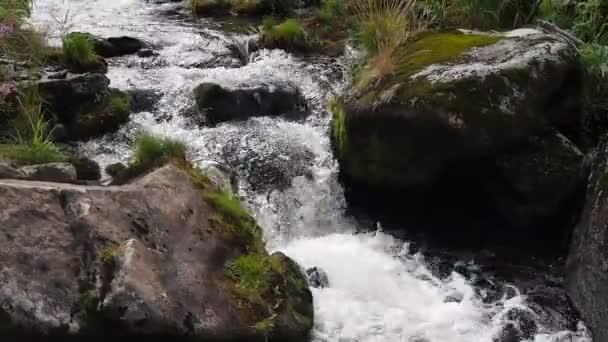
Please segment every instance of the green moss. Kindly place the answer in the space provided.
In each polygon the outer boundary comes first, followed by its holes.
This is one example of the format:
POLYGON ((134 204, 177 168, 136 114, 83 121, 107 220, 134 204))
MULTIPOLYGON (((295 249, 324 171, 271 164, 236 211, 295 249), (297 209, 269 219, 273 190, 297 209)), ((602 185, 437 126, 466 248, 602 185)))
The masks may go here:
POLYGON ((78 113, 73 121, 67 124, 70 135, 73 139, 87 139, 105 134, 116 130, 124 123, 128 121, 130 113, 130 97, 125 93, 116 89, 111 89, 94 103, 89 103, 79 109, 78 113))
POLYGON ((345 125, 345 114, 343 106, 337 99, 331 99, 329 105, 329 109, 332 114, 331 131, 333 141, 339 153, 346 153, 347 147, 348 138, 345 125))
MULTIPOLYGON (((447 32, 443 33, 427 33, 422 35, 412 42, 410 42, 402 47, 400 53, 400 60, 396 68, 396 72, 392 77, 388 77, 380 86, 383 89, 388 89, 395 84, 408 82, 411 76, 428 66, 433 64, 444 63, 455 59, 460 56, 465 52, 475 47, 481 47, 494 44, 503 38, 499 36, 487 35, 466 34, 455 32, 447 32)), ((373 71, 371 66, 361 68, 355 76, 354 83, 358 89, 363 90, 373 83, 373 71)))
POLYGON ((179 141, 166 137, 160 137, 149 134, 140 134, 135 141, 135 148, 134 159, 132 164, 139 167, 158 164, 159 161, 167 159, 186 159, 187 148, 186 145, 179 141))
POLYGON ((242 245, 252 252, 258 252, 264 250, 264 245, 261 228, 257 224, 251 216, 243 207, 239 199, 231 193, 225 191, 219 192, 211 187, 207 186, 204 193, 205 197, 218 212, 210 217, 211 224, 217 229, 224 234, 226 238, 242 245))

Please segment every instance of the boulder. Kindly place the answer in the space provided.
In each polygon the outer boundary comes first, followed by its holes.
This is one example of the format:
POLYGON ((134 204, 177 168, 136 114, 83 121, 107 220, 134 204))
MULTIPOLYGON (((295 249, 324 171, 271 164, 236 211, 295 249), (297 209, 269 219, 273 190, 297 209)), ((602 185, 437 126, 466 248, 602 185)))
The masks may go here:
POLYGON ((426 34, 412 44, 407 52, 415 55, 399 66, 398 76, 380 78, 373 63, 358 69, 346 94, 334 105, 333 136, 341 162, 341 170, 356 181, 380 188, 400 188, 423 187, 435 183, 452 163, 477 160, 488 157, 522 143, 530 136, 543 130, 547 123, 566 124, 580 122, 580 111, 559 107, 560 102, 579 96, 578 83, 572 81, 579 76, 576 50, 556 36, 539 33, 516 37, 451 33, 426 34))
POLYGON ((308 269, 307 268, 306 272, 308 283, 310 287, 317 288, 324 288, 329 287, 329 279, 325 271, 316 267, 312 267, 308 269))
POLYGON ((201 163, 201 169, 207 176, 209 180, 211 185, 214 186, 217 191, 231 193, 235 194, 238 193, 238 178, 234 171, 229 167, 220 163, 212 161, 206 161, 201 163))
POLYGON ((342 95, 332 102, 332 140, 340 165, 341 176, 348 184, 348 188, 402 200, 410 194, 445 194, 442 184, 463 184, 459 190, 489 188, 490 194, 480 202, 493 202, 512 225, 528 227, 538 223, 539 218, 556 215, 557 208, 571 197, 578 181, 582 155, 571 142, 578 143, 581 134, 580 81, 581 75, 576 49, 558 36, 531 29, 522 29, 500 34, 488 34, 457 31, 424 34, 405 47, 403 60, 389 72, 373 59, 355 68, 351 83, 342 95), (496 195, 492 185, 506 180, 506 187, 514 190, 511 196, 496 195), (562 161, 569 165, 563 170, 555 169, 562 161), (551 193, 557 186, 559 194, 551 193), (551 174, 545 180, 542 174, 551 174))
POLYGON ((134 54, 147 47, 147 44, 136 38, 124 36, 103 38, 87 33, 79 32, 73 32, 68 35, 83 35, 93 43, 95 52, 98 55, 102 57, 108 58, 126 55, 130 54, 134 54))
POLYGON ((583 191, 588 169, 584 165, 584 155, 570 140, 560 133, 555 132, 546 135, 530 137, 525 145, 511 152, 497 156, 495 160, 496 173, 488 177, 487 184, 490 195, 499 211, 510 225, 518 227, 530 227, 539 222, 546 222, 557 216, 563 211, 567 212, 573 198, 579 198, 575 195, 583 191))
POLYGON ((66 163, 47 163, 45 164, 41 164, 22 166, 19 170, 24 174, 23 179, 38 181, 43 181, 63 183, 74 183, 77 179, 77 174, 76 169, 72 164, 66 163))
POLYGON ((101 170, 99 164, 93 160, 89 158, 79 155, 75 155, 68 159, 69 163, 73 165, 76 170, 77 178, 78 180, 93 181, 100 180, 101 176, 101 170))
POLYGON ((65 79, 50 79, 46 78, 37 82, 37 87, 49 110, 57 117, 58 121, 62 123, 69 122, 77 116, 81 107, 87 104, 93 103, 98 99, 103 97, 108 88, 110 81, 104 74, 88 74, 69 74, 65 79))
POLYGON ((107 174, 114 178, 118 177, 122 174, 127 171, 127 166, 122 163, 114 163, 107 166, 106 165, 105 171, 107 174))
POLYGON ((24 173, 20 170, 19 170, 17 166, 11 163, 10 161, 0 158, 0 179, 21 179, 25 177, 24 173))
POLYGON ((151 111, 155 109, 158 102, 162 96, 162 93, 152 89, 137 89, 126 91, 130 98, 131 111, 135 113, 140 112, 147 111, 151 111))
POLYGON ((50 334, 59 337, 162 335, 172 340, 183 337, 199 340, 244 341, 262 341, 268 336, 272 340, 304 341, 313 323, 312 296, 297 265, 284 255, 269 256, 263 248, 260 229, 250 216, 235 215, 215 200, 220 195, 209 188, 203 175, 185 166, 167 165, 138 178, 128 185, 107 187, 0 180, 0 224, 3 232, 0 236, 0 333, 4 336, 38 336, 50 334), (237 262, 241 257, 263 261, 265 282, 245 283, 237 262))
POLYGON ((212 125, 231 120, 244 120, 254 116, 274 116, 282 114, 299 113, 304 110, 305 103, 297 87, 289 84, 279 85, 262 85, 239 89, 228 89, 217 84, 213 83, 204 83, 194 88, 194 93, 197 106, 200 113, 204 114, 204 119, 198 120, 212 125))
POLYGON ((595 159, 592 163, 591 172, 588 183, 584 208, 580 221, 574 230, 566 267, 566 288, 572 302, 592 332, 594 341, 608 341, 608 327, 606 323, 608 319, 608 279, 606 275, 608 271, 608 231, 606 227, 608 219, 608 145, 605 141, 598 147, 595 159))

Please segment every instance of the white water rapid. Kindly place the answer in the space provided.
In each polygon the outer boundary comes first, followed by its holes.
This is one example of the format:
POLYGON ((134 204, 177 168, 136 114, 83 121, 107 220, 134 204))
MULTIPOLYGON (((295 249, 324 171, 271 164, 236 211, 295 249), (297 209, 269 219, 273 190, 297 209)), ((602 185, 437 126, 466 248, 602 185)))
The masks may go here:
MULTIPOLYGON (((591 342, 582 325, 570 324, 558 315, 552 318, 527 303, 527 295, 502 283, 502 295, 495 299, 489 298, 486 290, 475 285, 469 277, 455 271, 441 278, 432 272, 429 264, 420 253, 410 252, 408 241, 401 241, 371 227, 364 226, 346 216, 344 195, 337 178, 337 164, 332 155, 328 136, 329 116, 325 108, 326 101, 341 85, 346 57, 341 60, 319 59, 299 59, 280 50, 264 50, 251 54, 246 65, 240 67, 238 59, 230 57, 228 44, 243 42, 254 33, 229 22, 222 24, 216 20, 194 19, 176 2, 133 0, 36 0, 32 20, 35 25, 46 30, 55 44, 64 31, 85 31, 107 37, 125 35, 140 38, 152 44, 160 55, 150 58, 129 56, 110 59, 109 78, 116 89, 151 89, 160 97, 154 111, 131 114, 131 121, 115 134, 81 144, 82 149, 104 166, 114 162, 128 162, 133 136, 142 130, 178 138, 192 147, 192 157, 197 161, 213 160, 228 164, 236 170, 240 179, 239 193, 264 228, 268 249, 284 251, 305 268, 315 266, 327 271, 330 287, 313 290, 316 321, 312 339, 318 342, 484 342, 520 340, 499 340, 498 336, 508 324, 521 325, 521 320, 514 320, 509 313, 518 310, 528 314, 538 327, 526 341, 547 342, 591 342), (238 87, 265 82, 290 82, 297 85, 307 100, 312 113, 305 119, 290 121, 280 118, 256 118, 243 122, 225 123, 213 128, 200 127, 189 120, 186 114, 193 104, 192 88, 205 81, 213 81, 228 87, 238 87)), ((462 259, 465 268, 475 269, 476 264, 462 259)))

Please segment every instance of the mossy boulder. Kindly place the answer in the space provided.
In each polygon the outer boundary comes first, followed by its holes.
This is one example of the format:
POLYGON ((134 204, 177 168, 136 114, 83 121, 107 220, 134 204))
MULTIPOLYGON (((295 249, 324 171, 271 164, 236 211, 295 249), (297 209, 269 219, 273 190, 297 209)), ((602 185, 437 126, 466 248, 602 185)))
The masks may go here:
POLYGON ((264 23, 263 30, 258 43, 262 47, 269 49, 281 49, 292 52, 301 52, 299 53, 310 51, 312 47, 308 40, 307 35, 299 21, 295 19, 289 19, 282 22, 277 22, 272 19, 267 19, 264 23))
POLYGON ((84 336, 126 337, 163 336, 169 340, 252 341, 279 340, 304 341, 313 324, 312 295, 298 266, 284 255, 269 256, 263 245, 260 228, 235 197, 219 192, 209 184, 205 175, 184 161, 176 161, 139 176, 123 186, 95 187, 56 183, 36 184, 0 181, 1 203, 7 214, 0 217, 0 223, 6 233, 0 236, 0 247, 8 253, 0 252, 0 264, 14 266, 3 269, 3 290, 0 294, 2 324, 0 330, 3 336, 27 336, 34 339, 51 334, 59 339, 84 336))
POLYGON ((77 35, 83 36, 93 43, 95 54, 107 58, 133 54, 147 47, 147 44, 136 38, 125 36, 102 38, 89 33, 81 32, 72 32, 65 38, 68 39, 72 36, 77 35))
POLYGON ((552 129, 557 129, 576 143, 580 129, 580 71, 576 50, 561 38, 529 29, 497 34, 476 34, 458 31, 423 34, 402 48, 399 59, 389 73, 378 67, 373 58, 355 68, 350 87, 330 104, 333 113, 332 136, 343 178, 354 187, 380 193, 398 193, 404 191, 426 191, 436 186, 458 168, 484 170, 495 163, 497 156, 516 151, 522 146, 528 146, 530 137, 551 135, 552 129))
POLYGON ((69 121, 65 122, 69 138, 73 140, 84 140, 115 131, 123 124, 128 121, 130 113, 130 99, 127 94, 117 89, 109 88, 107 92, 101 95, 103 96, 95 102, 80 107, 79 113, 69 121))
POLYGON ((229 14, 231 6, 230 2, 227 0, 190 0, 190 6, 194 14, 200 16, 221 16, 229 14))

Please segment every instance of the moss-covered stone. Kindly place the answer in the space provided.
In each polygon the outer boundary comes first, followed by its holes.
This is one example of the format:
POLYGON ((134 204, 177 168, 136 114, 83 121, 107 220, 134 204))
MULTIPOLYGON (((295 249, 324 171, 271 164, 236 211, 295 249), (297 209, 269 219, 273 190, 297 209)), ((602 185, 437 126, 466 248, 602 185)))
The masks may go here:
POLYGON ((110 89, 98 102, 85 104, 80 108, 79 113, 67 124, 68 134, 71 139, 86 139, 102 135, 117 130, 123 124, 127 122, 130 114, 129 96, 120 90, 114 89, 110 89))
POLYGON ((547 104, 569 87, 569 74, 576 70, 575 52, 566 44, 551 36, 536 34, 528 37, 510 38, 493 35, 445 32, 424 34, 401 49, 401 58, 390 75, 379 75, 372 60, 355 68, 351 87, 333 106, 332 137, 340 158, 343 174, 352 180, 372 188, 399 189, 423 187, 434 184, 451 163, 484 158, 523 142, 531 134, 544 128, 551 114, 558 118, 565 108, 549 108, 547 104), (553 52, 546 53, 547 44, 554 46, 553 52))
POLYGON ((264 22, 262 34, 260 40, 261 46, 271 49, 281 49, 294 52, 305 52, 310 50, 311 48, 307 35, 299 21, 295 19, 289 19, 279 23, 271 19, 269 19, 264 22))

